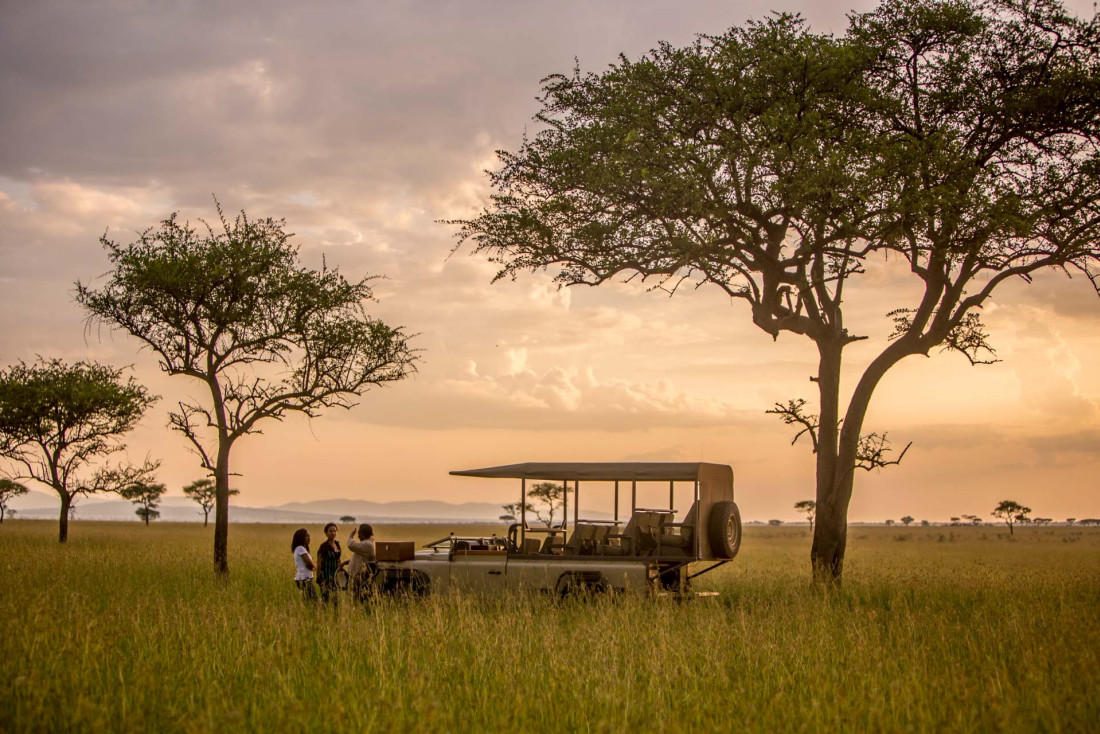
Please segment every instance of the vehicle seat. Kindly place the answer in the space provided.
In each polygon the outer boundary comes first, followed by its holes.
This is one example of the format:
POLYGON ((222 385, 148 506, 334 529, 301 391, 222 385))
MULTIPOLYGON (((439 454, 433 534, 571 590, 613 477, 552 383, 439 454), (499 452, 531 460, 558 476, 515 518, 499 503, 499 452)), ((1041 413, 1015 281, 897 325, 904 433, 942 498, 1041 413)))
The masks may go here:
POLYGON ((661 547, 685 549, 691 548, 693 544, 697 510, 697 502, 693 504, 680 523, 667 523, 662 526, 662 532, 660 540, 661 547))
POLYGON ((540 552, 541 546, 542 544, 540 540, 536 538, 525 538, 524 543, 523 552, 526 554, 536 554, 540 552))
POLYGON ((635 546, 637 554, 652 553, 657 549, 662 517, 660 513, 647 511, 636 511, 632 520, 635 524, 635 530, 636 542, 635 546))
POLYGON ((570 553, 579 555, 592 553, 592 542, 595 536, 596 526, 587 524, 578 524, 575 529, 567 547, 570 553))
POLYGON ((610 542, 603 547, 604 555, 613 555, 617 556, 632 555, 635 553, 636 543, 636 517, 633 515, 621 532, 609 532, 607 536, 608 541, 618 540, 620 545, 612 545, 610 542))
POLYGON ((601 553, 606 546, 608 536, 611 530, 611 526, 607 525, 599 525, 594 526, 593 535, 590 540, 590 544, 587 554, 594 554, 601 553))

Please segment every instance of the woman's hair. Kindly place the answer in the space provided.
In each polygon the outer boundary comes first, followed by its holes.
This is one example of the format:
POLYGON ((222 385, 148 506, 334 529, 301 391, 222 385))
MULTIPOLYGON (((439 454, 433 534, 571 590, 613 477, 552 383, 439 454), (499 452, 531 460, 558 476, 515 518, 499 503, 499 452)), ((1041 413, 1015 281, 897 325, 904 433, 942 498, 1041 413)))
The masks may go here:
POLYGON ((336 523, 332 522, 328 522, 325 526, 324 525, 323 532, 327 533, 327 531, 330 527, 336 529, 337 527, 336 523))
POLYGON ((299 546, 305 547, 307 551, 309 550, 308 543, 306 539, 308 532, 307 528, 300 528, 294 532, 291 547, 292 551, 299 546))
POLYGON ((363 523, 359 525, 358 534, 360 540, 365 540, 371 538, 373 535, 373 530, 372 526, 368 523, 363 523))

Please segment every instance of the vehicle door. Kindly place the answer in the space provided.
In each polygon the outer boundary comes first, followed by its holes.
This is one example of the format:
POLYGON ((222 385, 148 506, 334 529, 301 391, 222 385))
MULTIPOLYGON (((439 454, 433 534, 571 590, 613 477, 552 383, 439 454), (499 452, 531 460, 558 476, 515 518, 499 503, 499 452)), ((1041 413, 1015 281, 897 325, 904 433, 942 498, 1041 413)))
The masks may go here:
POLYGON ((505 584, 507 561, 507 552, 503 550, 475 550, 455 549, 452 554, 450 569, 450 580, 452 585, 463 591, 475 593, 489 593, 503 590, 505 584))

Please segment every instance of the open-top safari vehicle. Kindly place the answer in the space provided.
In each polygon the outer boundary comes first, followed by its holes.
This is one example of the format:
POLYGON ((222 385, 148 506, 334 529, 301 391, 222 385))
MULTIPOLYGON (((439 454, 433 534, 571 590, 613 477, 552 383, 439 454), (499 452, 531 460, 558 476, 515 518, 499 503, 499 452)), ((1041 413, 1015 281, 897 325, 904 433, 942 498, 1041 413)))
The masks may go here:
POLYGON ((528 463, 452 472, 458 476, 520 479, 520 515, 504 536, 478 537, 451 535, 414 552, 411 543, 378 543, 378 565, 372 585, 377 591, 436 592, 454 588, 478 592, 513 590, 541 591, 563 595, 576 593, 633 592, 688 594, 693 579, 734 559, 740 547, 741 518, 733 497, 733 472, 730 466, 706 463, 631 463, 528 463), (528 512, 528 482, 562 482, 563 518, 555 525, 534 523, 528 512), (612 512, 587 519, 581 504, 602 492, 612 512), (658 494, 660 507, 638 507, 640 493, 650 500, 658 494), (621 502, 630 493, 629 512, 620 513, 621 502))

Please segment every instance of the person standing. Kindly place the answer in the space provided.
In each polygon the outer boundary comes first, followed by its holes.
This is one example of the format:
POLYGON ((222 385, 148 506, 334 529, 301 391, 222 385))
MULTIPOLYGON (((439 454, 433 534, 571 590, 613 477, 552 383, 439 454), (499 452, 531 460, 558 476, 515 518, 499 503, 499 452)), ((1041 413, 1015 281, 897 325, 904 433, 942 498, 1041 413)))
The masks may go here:
POLYGON ((348 569, 352 589, 356 599, 361 598, 364 585, 368 572, 373 572, 376 562, 376 552, 372 526, 368 523, 361 523, 357 531, 353 530, 348 539, 347 546, 353 554, 348 569))
POLYGON ((323 527, 327 539, 319 546, 318 555, 317 584, 320 590, 322 600, 326 602, 336 602, 335 592, 337 592, 336 577, 340 564, 342 549, 336 538, 339 529, 335 523, 330 522, 323 527))
POLYGON ((291 545, 295 564, 295 584, 302 594, 304 600, 311 601, 316 599, 316 592, 313 584, 315 564, 309 552, 310 535, 305 528, 300 528, 294 533, 291 545))

